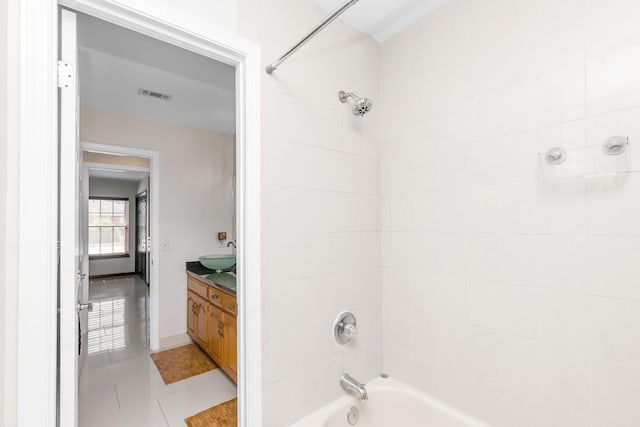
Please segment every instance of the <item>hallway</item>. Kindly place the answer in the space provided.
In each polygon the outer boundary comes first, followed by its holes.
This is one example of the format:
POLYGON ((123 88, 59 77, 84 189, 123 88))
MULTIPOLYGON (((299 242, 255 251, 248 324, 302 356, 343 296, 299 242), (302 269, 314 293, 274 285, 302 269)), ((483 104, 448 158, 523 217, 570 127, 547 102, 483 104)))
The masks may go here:
POLYGON ((79 427, 126 427, 130 426, 169 427, 185 426, 184 419, 210 407, 236 397, 236 386, 219 368, 166 386, 149 355, 146 320, 148 288, 138 276, 121 276, 112 278, 92 279, 89 286, 89 299, 94 305, 93 312, 89 313, 89 332, 87 366, 80 379, 79 390, 79 427))

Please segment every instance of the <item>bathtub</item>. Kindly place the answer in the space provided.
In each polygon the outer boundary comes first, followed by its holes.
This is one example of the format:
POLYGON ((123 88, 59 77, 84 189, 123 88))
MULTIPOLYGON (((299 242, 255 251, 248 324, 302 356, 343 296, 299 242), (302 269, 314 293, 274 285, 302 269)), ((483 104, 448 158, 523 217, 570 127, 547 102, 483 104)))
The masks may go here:
POLYGON ((346 395, 293 424, 289 427, 351 427, 347 419, 347 414, 352 406, 358 407, 359 419, 354 425, 360 427, 387 427, 391 426, 414 427, 489 427, 488 425, 473 419, 461 412, 421 392, 398 381, 388 378, 378 378, 366 384, 369 398, 367 402, 363 402, 351 395, 346 395))

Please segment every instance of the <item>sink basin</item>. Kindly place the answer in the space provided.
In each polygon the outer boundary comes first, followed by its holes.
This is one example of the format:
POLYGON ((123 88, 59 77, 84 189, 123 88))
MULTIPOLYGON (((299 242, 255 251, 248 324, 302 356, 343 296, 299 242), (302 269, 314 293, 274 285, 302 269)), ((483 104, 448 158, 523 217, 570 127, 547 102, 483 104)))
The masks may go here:
POLYGON ((223 270, 232 267, 236 262, 236 256, 232 254, 215 254, 211 255, 207 255, 201 256, 199 258, 200 263, 206 267, 213 270, 223 270))
POLYGON ((207 279, 214 283, 218 286, 234 292, 236 291, 236 277, 234 274, 227 272, 223 273, 215 273, 207 275, 206 278, 207 279))

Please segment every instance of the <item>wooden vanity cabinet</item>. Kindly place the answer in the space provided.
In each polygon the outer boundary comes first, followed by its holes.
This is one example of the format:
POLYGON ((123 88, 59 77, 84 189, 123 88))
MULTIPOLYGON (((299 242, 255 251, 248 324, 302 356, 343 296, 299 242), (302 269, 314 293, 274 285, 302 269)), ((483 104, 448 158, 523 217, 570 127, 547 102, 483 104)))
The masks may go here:
POLYGON ((221 309, 208 302, 207 330, 208 329, 207 338, 207 352, 211 357, 219 366, 223 365, 224 356, 223 351, 224 347, 223 326, 223 313, 221 309))
POLYGON ((225 341, 223 350, 224 352, 223 367, 230 377, 237 382, 237 321, 236 317, 225 313, 224 330, 224 335, 225 341))
POLYGON ((207 306, 208 302, 203 298, 194 292, 188 291, 187 308, 187 322, 188 332, 192 339, 202 346, 206 344, 207 335, 207 329, 206 325, 207 319, 207 306))
POLYGON ((195 336, 196 324, 194 307, 196 302, 195 295, 192 291, 188 290, 187 293, 187 332, 191 337, 195 336))
POLYGON ((237 308, 235 296, 198 280, 188 274, 187 281, 187 332, 191 337, 214 361, 230 378, 237 382, 237 322, 236 318, 237 308))

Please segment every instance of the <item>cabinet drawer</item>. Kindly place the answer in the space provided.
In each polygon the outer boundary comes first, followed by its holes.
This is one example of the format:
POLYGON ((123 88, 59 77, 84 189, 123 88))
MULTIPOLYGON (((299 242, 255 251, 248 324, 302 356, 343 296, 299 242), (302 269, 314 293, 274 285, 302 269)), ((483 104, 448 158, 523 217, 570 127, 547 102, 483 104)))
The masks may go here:
POLYGON ((220 307, 223 307, 224 302, 224 296, 225 296, 222 292, 217 289, 212 287, 208 287, 209 289, 209 294, 208 298, 211 303, 220 307))
POLYGON ((199 281, 191 277, 188 277, 188 289, 206 299, 207 297, 207 290, 208 286, 206 284, 199 281))
POLYGON ((223 308, 227 311, 234 314, 234 315, 237 314, 237 307, 236 298, 233 296, 226 294, 223 297, 223 308))

